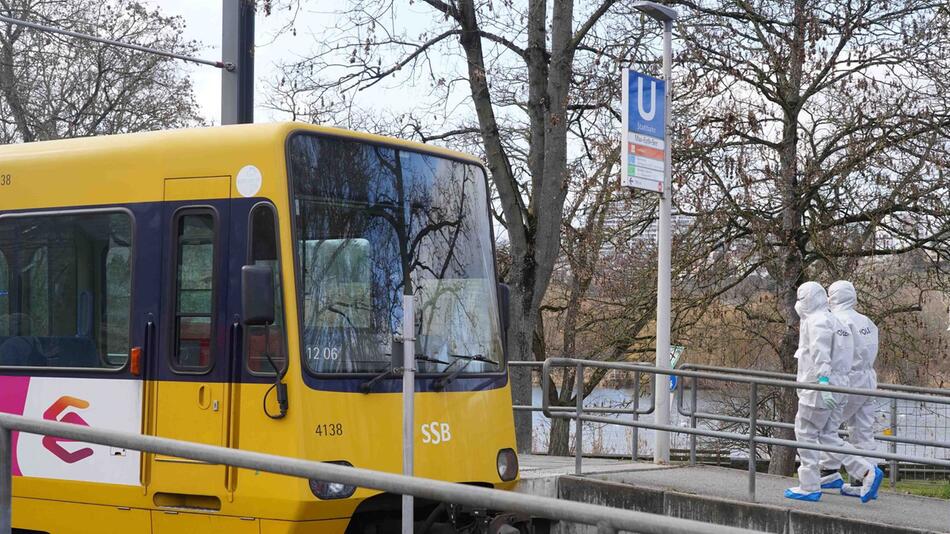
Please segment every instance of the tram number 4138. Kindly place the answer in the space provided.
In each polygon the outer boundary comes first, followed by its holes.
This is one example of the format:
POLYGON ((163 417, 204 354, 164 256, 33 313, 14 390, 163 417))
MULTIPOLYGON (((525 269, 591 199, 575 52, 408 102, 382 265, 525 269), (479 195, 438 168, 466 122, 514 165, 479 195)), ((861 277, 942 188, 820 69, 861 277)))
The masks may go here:
POLYGON ((315 434, 319 436, 326 437, 335 437, 343 435, 343 427, 341 423, 332 423, 328 424, 320 424, 316 426, 315 434))

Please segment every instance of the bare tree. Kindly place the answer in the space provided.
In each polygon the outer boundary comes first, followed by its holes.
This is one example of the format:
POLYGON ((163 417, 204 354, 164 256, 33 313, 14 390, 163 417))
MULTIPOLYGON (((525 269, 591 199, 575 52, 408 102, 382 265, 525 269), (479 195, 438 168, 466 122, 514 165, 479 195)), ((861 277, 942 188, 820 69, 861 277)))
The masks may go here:
MULTIPOLYGON (((680 1, 687 17, 679 28, 684 46, 677 59, 682 67, 678 82, 680 110, 676 129, 681 140, 679 207, 721 225, 724 250, 750 256, 775 285, 772 307, 745 308, 758 319, 781 327, 781 337, 767 340, 779 370, 794 372, 799 320, 794 310, 797 287, 808 278, 826 281, 851 275, 874 257, 906 257, 915 252, 934 269, 941 269, 947 260, 950 219, 946 207, 950 111, 945 74, 950 71, 946 3, 926 0, 877 1, 863 0, 748 2, 734 0, 680 1)), ((793 451, 782 449, 772 456, 771 472, 790 473, 794 464, 793 451)), ((797 406, 794 391, 782 395, 781 416, 791 422, 797 406)))
MULTIPOLYGON (((457 138, 479 133, 480 150, 487 162, 500 209, 498 215, 506 229, 510 263, 505 280, 512 286, 511 328, 507 346, 512 360, 544 358, 539 324, 540 310, 560 249, 560 230, 571 161, 583 155, 583 143, 576 143, 571 128, 584 121, 587 114, 610 108, 612 94, 584 94, 579 89, 590 69, 617 71, 620 63, 630 61, 640 37, 627 31, 618 48, 609 37, 597 35, 597 28, 616 0, 601 0, 590 6, 577 7, 569 0, 531 0, 522 4, 484 0, 423 0, 418 7, 399 6, 417 16, 429 15, 430 23, 420 32, 399 25, 395 4, 351 0, 346 7, 346 22, 322 36, 325 46, 301 62, 286 65, 270 105, 295 117, 349 123, 358 93, 393 78, 411 83, 429 82, 430 93, 418 95, 429 106, 394 119, 421 139, 457 142, 457 138), (434 106, 443 120, 429 121, 434 106), (455 105, 466 113, 455 113, 447 107, 455 105)), ((526 373, 513 373, 513 397, 517 404, 530 403, 530 384, 526 373)), ((519 449, 530 448, 530 418, 518 419, 519 449)), ((640 29, 641 24, 620 24, 622 28, 640 29)))
MULTIPOLYGON (((547 352, 604 361, 653 361, 655 352, 657 253, 655 237, 657 226, 657 199, 654 194, 638 191, 626 191, 619 187, 615 168, 619 149, 606 135, 612 148, 601 158, 605 163, 589 179, 571 181, 578 190, 570 195, 562 227, 562 255, 543 306, 547 352)), ((700 218, 677 216, 673 238, 672 276, 675 281, 672 306, 672 335, 677 344, 688 346, 690 353, 699 352, 708 334, 704 329, 708 310, 716 311, 725 297, 743 280, 734 266, 722 261, 720 248, 721 227, 700 218)), ((552 380, 549 388, 551 405, 574 405, 576 377, 573 369, 564 369, 558 380, 552 380)), ((566 419, 554 419, 551 424, 549 454, 569 454, 569 428, 566 419)), ((582 397, 587 398, 611 374, 603 370, 592 370, 583 377, 582 397)), ((738 269, 743 275, 759 266, 753 262, 738 269)), ((632 376, 617 376, 623 382, 631 381, 632 376)), ((725 350, 734 351, 734 345, 727 344, 725 350)))
MULTIPOLYGON (((934 289, 946 264, 947 213, 940 201, 947 192, 947 9, 938 2, 918 0, 882 3, 863 0, 759 2, 677 0, 683 12, 674 77, 674 205, 693 221, 674 246, 674 331, 681 342, 701 347, 715 316, 730 320, 721 327, 748 344, 760 366, 793 371, 798 322, 793 310, 797 286, 807 278, 831 279, 867 275, 867 287, 874 287, 871 265, 882 256, 927 263, 927 276, 918 277, 919 295, 934 289)), ((648 72, 656 70, 640 18, 621 5, 607 2, 576 10, 569 2, 424 2, 410 9, 414 15, 435 14, 430 23, 407 30, 392 3, 349 2, 344 22, 321 37, 325 45, 304 61, 286 65, 269 104, 298 118, 369 128, 385 123, 400 135, 472 149, 474 142, 489 163, 500 209, 497 215, 507 229, 503 270, 515 293, 510 353, 517 359, 559 351, 604 359, 634 358, 652 351, 656 272, 641 241, 606 229, 598 214, 608 200, 600 174, 610 149, 599 148, 590 132, 619 119, 619 66, 633 64, 648 72), (381 118, 367 111, 359 95, 386 83, 415 86, 416 110, 381 118), (616 242, 608 262, 599 253, 616 242), (542 306, 553 328, 543 328, 542 306), (558 276, 555 291, 547 293, 552 276, 558 276), (641 61, 640 47, 652 62, 641 61)), ((886 298, 888 304, 874 307, 879 320, 918 312, 922 305, 886 298)), ((773 471, 788 472, 793 457, 788 450, 774 455, 773 471)), ((574 377, 563 376, 555 402, 570 400, 574 377)), ((790 421, 795 409, 794 394, 780 395, 782 417, 790 421)), ((530 390, 525 383, 515 382, 515 401, 526 404, 530 390)), ((650 224, 650 202, 630 218, 650 224)), ((598 384, 601 376, 585 379, 585 393, 598 384)), ((890 292, 912 300, 908 291, 890 292)))
MULTIPOLYGON (((0 23, 0 143, 22 142, 180 127, 201 123, 190 81, 171 59, 118 48, 14 25, 0 23)), ((150 11, 134 0, 0 0, 0 12, 6 16, 164 50, 187 54, 194 52, 196 45, 182 40, 183 23, 179 18, 163 16, 159 11, 150 11)))

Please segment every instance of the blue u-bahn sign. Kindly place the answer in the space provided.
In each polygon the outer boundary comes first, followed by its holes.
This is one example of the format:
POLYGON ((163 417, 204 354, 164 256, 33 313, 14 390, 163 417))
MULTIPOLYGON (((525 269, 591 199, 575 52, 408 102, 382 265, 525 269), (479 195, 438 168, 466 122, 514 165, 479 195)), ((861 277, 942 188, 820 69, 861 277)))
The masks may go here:
POLYGON ((628 123, 628 131, 650 136, 661 140, 665 139, 665 81, 642 74, 628 69, 628 85, 627 89, 629 125, 628 123))
POLYGON ((622 176, 622 185, 663 193, 664 174, 666 161, 666 85, 664 81, 626 68, 623 72, 623 134, 622 153, 624 162, 622 176))

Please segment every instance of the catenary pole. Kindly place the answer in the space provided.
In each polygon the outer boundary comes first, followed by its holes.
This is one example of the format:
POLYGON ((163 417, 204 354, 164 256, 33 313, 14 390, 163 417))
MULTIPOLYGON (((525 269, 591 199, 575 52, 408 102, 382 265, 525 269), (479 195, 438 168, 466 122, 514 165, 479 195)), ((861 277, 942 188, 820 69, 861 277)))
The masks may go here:
POLYGON ((222 71, 221 98, 221 121, 222 125, 253 123, 253 101, 255 6, 254 0, 222 0, 222 57, 235 68, 222 71))

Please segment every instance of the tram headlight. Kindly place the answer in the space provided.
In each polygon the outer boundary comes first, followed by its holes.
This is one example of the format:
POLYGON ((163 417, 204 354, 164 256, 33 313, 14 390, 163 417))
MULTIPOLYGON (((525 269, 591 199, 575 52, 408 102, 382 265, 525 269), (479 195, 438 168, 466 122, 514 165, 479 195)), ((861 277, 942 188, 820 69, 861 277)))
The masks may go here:
MULTIPOLYGON (((314 496, 322 500, 330 500, 347 498, 353 495, 357 487, 335 482, 329 482, 310 479, 309 486, 314 496)), ((353 465, 346 461, 333 461, 329 463, 351 467, 353 465)))
POLYGON ((496 464, 499 477, 503 481, 510 481, 516 479, 518 472, 518 459, 514 450, 507 448, 508 449, 503 449, 498 452, 496 464))

